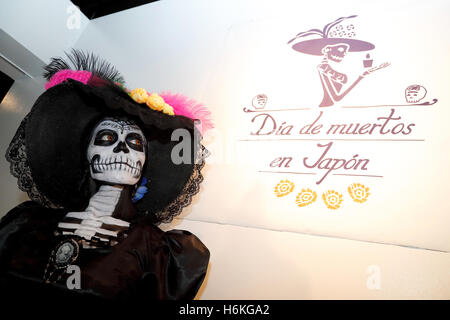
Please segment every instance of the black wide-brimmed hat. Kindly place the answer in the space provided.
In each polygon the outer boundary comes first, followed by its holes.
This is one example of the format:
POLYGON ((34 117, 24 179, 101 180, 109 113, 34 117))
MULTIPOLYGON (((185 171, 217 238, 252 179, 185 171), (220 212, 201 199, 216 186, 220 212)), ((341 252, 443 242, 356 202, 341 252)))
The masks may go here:
MULTIPOLYGON (((122 77, 112 66, 90 54, 75 50, 68 56, 74 66, 70 67, 62 58, 54 58, 46 68, 47 89, 37 100, 29 113, 22 122, 7 151, 6 157, 11 164, 11 173, 17 177, 20 189, 28 193, 31 199, 45 206, 61 208, 72 211, 80 211, 85 209, 95 189, 95 184, 90 176, 89 165, 86 155, 91 131, 100 120, 106 117, 126 118, 135 122, 142 130, 147 139, 146 162, 141 177, 146 178, 148 191, 136 204, 138 214, 149 216, 155 223, 168 222, 186 206, 190 204, 192 196, 199 191, 199 185, 203 178, 200 171, 204 164, 205 149, 201 144, 201 133, 196 123, 196 114, 210 127, 209 111, 197 104, 192 107, 193 101, 178 95, 166 95, 166 101, 157 94, 150 95, 160 104, 153 105, 140 101, 124 88, 122 77), (182 137, 189 140, 188 157, 183 153, 184 163, 178 164, 173 162, 171 156, 173 149, 180 141, 172 141, 172 133, 177 129, 185 129, 189 134, 182 137), (186 103, 171 106, 167 100, 186 103)), ((151 96, 139 89, 144 98, 151 96)))

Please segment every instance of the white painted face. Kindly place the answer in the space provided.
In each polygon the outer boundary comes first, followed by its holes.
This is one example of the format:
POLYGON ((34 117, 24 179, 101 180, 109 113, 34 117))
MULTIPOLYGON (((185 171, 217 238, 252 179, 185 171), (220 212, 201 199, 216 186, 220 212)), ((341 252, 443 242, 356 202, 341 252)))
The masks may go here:
POLYGON ((114 184, 129 185, 134 185, 139 181, 146 158, 144 149, 146 144, 145 137, 142 131, 137 125, 130 121, 105 119, 94 128, 87 152, 87 157, 90 164, 91 177, 96 180, 114 184))

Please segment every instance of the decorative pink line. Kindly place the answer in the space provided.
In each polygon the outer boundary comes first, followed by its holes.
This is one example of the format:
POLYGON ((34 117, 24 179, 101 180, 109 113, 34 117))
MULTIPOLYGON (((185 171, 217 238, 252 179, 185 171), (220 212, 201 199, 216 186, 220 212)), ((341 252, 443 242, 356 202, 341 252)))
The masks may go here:
POLYGON ((295 174, 303 174, 312 175, 316 175, 316 173, 309 173, 299 172, 295 172, 279 171, 268 171, 260 170, 257 172, 270 173, 278 173, 295 174))
POLYGON ((260 112, 270 112, 287 111, 291 111, 306 110, 310 110, 313 108, 301 108, 283 109, 250 109, 244 106, 243 111, 247 113, 260 112))
MULTIPOLYGON (((274 173, 293 174, 299 174, 312 175, 316 175, 316 173, 295 172, 281 171, 268 171, 260 170, 257 172, 270 173, 274 173)), ((375 175, 369 175, 351 174, 334 174, 332 175, 349 176, 355 176, 368 177, 372 177, 383 178, 383 176, 375 175)))
POLYGON ((430 103, 429 101, 422 103, 411 104, 397 105, 386 105, 388 104, 381 105, 363 106, 342 106, 342 108, 367 108, 386 107, 401 107, 420 106, 429 106, 433 105, 438 102, 438 99, 434 98, 430 103))
MULTIPOLYGON (((433 101, 427 101, 422 103, 408 104, 390 104, 392 105, 387 104, 379 105, 357 106, 343 106, 340 108, 369 108, 390 107, 401 107, 422 106, 431 106, 437 103, 438 99, 435 98, 431 100, 433 101)), ((243 107, 243 111, 247 113, 262 112, 268 112, 289 111, 311 110, 314 108, 303 107, 305 108, 301 108, 279 109, 253 109, 251 108, 243 107)), ((317 108, 317 110, 321 110, 323 108, 317 108)))
POLYGON ((383 176, 373 175, 368 175, 352 174, 332 174, 334 175, 349 176, 355 176, 370 177, 374 177, 383 178, 383 176))
POLYGON ((295 138, 293 139, 240 139, 237 141, 383 141, 404 142, 422 142, 426 140, 424 139, 356 139, 334 138, 315 138, 317 139, 309 138, 295 138))

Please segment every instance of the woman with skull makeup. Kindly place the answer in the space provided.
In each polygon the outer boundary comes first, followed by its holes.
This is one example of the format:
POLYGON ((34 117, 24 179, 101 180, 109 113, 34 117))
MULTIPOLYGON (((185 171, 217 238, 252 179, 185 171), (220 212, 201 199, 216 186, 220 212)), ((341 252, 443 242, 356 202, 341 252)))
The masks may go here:
POLYGON ((105 299, 110 300, 193 299, 205 277, 209 259, 209 251, 199 239, 188 231, 174 230, 164 232, 156 226, 163 222, 169 222, 188 205, 203 179, 201 171, 206 150, 200 143, 201 133, 194 120, 202 120, 203 129, 212 127, 208 111, 200 105, 179 95, 150 95, 143 89, 128 91, 122 86, 123 78, 112 66, 92 55, 75 50, 68 57, 74 67, 61 58, 54 58, 46 68, 47 89, 38 99, 30 112, 23 120, 7 151, 6 157, 11 164, 11 172, 18 180, 19 188, 27 192, 31 200, 21 204, 9 212, 0 222, 0 285, 10 290, 10 296, 22 297, 25 293, 35 297, 82 300, 105 299), (184 162, 173 158, 183 142, 192 148, 181 146, 184 162), (173 138, 179 130, 183 133, 181 142, 173 138))
MULTIPOLYGON (((144 147, 146 143, 145 136, 142 131, 134 122, 124 119, 104 118, 96 125, 92 133, 87 151, 87 159, 89 163, 91 177, 100 184, 98 191, 90 198, 88 207, 83 212, 69 212, 62 221, 58 224, 58 228, 65 234, 76 234, 90 241, 94 236, 102 241, 112 241, 116 243, 120 232, 129 228, 129 222, 125 221, 132 218, 133 208, 131 202, 132 186, 136 185, 140 179, 142 171, 146 158, 144 147)), ((84 242, 85 247, 90 245, 84 242)))

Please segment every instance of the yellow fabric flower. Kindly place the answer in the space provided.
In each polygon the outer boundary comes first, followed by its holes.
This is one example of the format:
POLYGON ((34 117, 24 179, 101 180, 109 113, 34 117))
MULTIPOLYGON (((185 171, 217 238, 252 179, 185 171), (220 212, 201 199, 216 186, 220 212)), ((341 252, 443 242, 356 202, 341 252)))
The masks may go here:
POLYGON ((173 107, 167 104, 165 104, 163 110, 162 108, 163 113, 173 116, 174 115, 174 111, 173 107))
POLYGON ((137 88, 128 92, 131 98, 136 102, 141 104, 145 102, 147 106, 153 110, 162 112, 169 115, 174 115, 174 111, 173 107, 165 103, 164 99, 156 93, 149 94, 145 89, 141 88, 137 88))
POLYGON ((138 103, 144 103, 146 102, 148 98, 148 94, 146 90, 142 88, 138 88, 129 92, 129 94, 133 100, 137 102, 138 103))
POLYGON ((157 111, 161 111, 166 114, 170 115, 174 115, 174 112, 173 107, 165 103, 164 99, 156 93, 152 93, 147 99, 146 104, 152 109, 157 111))
POLYGON ((147 106, 148 106, 152 109, 158 111, 162 111, 166 105, 163 98, 157 94, 156 93, 152 93, 147 99, 146 102, 147 106))

